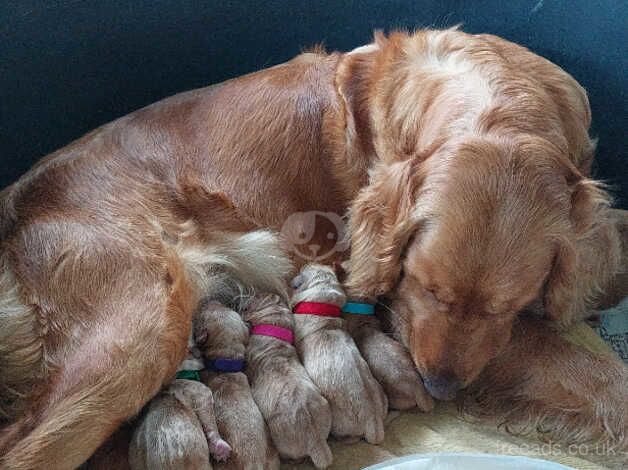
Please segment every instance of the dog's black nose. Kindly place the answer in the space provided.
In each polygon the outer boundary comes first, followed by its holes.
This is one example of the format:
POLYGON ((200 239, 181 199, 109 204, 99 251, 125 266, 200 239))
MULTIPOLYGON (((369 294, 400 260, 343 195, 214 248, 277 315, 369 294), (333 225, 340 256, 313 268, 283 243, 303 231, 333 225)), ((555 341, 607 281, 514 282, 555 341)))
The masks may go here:
POLYGON ((435 398, 439 400, 448 401, 454 399, 458 391, 462 388, 462 384, 456 377, 456 376, 450 373, 446 373, 442 374, 434 375, 431 374, 424 377, 424 385, 428 392, 435 398))

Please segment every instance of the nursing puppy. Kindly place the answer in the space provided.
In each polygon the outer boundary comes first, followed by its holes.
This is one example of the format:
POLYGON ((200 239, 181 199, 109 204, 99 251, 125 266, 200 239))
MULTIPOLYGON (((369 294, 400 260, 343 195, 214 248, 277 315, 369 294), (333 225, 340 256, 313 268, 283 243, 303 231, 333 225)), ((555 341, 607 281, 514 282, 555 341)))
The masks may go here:
MULTIPOLYGON (((430 411, 433 407, 433 400, 427 392, 407 351, 402 345, 382 330, 382 326, 379 319, 373 315, 344 314, 346 328, 358 347, 359 351, 368 364, 372 374, 382 386, 387 396, 390 407, 401 410, 413 408, 417 406, 424 411, 430 411)), ((356 296, 350 300, 372 304, 378 304, 376 298, 367 298, 356 296)))
MULTIPOLYGON (((208 370, 202 374, 204 381, 214 393, 214 408, 219 431, 231 444, 232 450, 228 460, 216 464, 216 469, 235 470, 278 469, 280 464, 277 452, 271 442, 266 424, 253 398, 246 375, 242 372, 220 372, 208 370)), ((202 309, 194 320, 194 334, 205 358, 209 360, 224 358, 244 361, 246 346, 249 336, 248 328, 236 312, 217 302, 210 302, 202 309)))
POLYGON ((170 386, 149 404, 147 412, 142 418, 133 435, 129 450, 129 463, 133 470, 185 469, 207 470, 212 468, 209 458, 210 453, 218 460, 223 460, 229 456, 230 446, 220 437, 214 416, 212 394, 209 388, 196 380, 176 379, 170 386))
POLYGON ((290 459, 300 459, 309 455, 316 467, 321 468, 329 466, 332 461, 332 453, 326 441, 331 429, 332 420, 329 404, 314 384, 301 364, 294 346, 287 340, 293 330, 293 315, 280 296, 266 294, 253 296, 242 311, 245 322, 250 322, 253 328, 247 350, 247 375, 251 384, 254 398, 268 425, 273 441, 282 457, 290 459), (255 333, 255 329, 260 326, 268 327, 272 330, 286 333, 285 339, 255 333))
POLYGON ((303 268, 297 277, 293 279, 291 285, 295 290, 291 300, 291 304, 295 313, 294 320, 295 344, 302 362, 310 377, 330 404, 332 416, 332 434, 337 437, 365 437, 368 442, 375 443, 381 442, 384 436, 384 420, 387 413, 387 400, 381 387, 374 378, 351 337, 347 332, 342 318, 299 313, 298 305, 307 306, 302 302, 312 302, 328 304, 337 307, 339 317, 341 308, 345 303, 346 297, 332 269, 321 265, 311 264, 303 268))

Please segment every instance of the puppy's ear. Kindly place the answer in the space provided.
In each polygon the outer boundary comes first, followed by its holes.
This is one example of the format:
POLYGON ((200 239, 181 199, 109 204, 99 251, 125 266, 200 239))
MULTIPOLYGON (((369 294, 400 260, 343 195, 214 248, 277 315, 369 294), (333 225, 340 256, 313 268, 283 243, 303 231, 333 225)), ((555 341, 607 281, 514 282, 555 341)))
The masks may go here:
POLYGON ((621 249, 619 235, 609 208, 609 197, 599 183, 585 178, 579 178, 572 186, 570 220, 571 224, 570 232, 560 239, 554 265, 547 282, 544 298, 544 311, 547 316, 565 326, 575 321, 586 318, 590 305, 602 292, 620 267, 621 249))
POLYGON ((208 336, 208 331, 205 329, 200 329, 202 330, 195 331, 195 344, 203 346, 207 342, 208 336))
POLYGON ((349 223, 351 242, 351 255, 348 273, 345 285, 349 294, 370 297, 381 295, 391 290, 400 275, 402 253, 410 238, 418 228, 418 222, 413 214, 418 190, 421 181, 420 162, 413 160, 403 162, 377 165, 371 174, 371 183, 361 190, 350 209, 350 218, 349 223))
POLYGON ((305 281, 305 276, 301 274, 298 275, 292 279, 290 284, 293 289, 298 289, 305 281))

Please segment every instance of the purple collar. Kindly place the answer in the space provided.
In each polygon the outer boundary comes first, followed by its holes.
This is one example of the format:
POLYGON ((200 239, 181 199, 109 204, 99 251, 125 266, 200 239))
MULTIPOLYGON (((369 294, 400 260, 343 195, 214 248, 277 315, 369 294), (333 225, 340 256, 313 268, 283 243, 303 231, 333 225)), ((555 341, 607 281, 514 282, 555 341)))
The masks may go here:
POLYGON ((204 361, 206 369, 213 371, 220 372, 240 372, 244 371, 246 364, 245 360, 241 359, 221 358, 214 359, 206 359, 204 361))

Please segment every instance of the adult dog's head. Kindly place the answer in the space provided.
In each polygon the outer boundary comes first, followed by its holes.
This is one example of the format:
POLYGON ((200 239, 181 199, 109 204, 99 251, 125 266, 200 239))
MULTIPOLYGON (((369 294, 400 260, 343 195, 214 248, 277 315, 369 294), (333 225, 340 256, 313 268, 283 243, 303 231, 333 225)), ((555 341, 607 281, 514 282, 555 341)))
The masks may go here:
MULTIPOLYGON (((367 186, 360 191, 350 210, 351 256, 347 290, 353 296, 387 296, 391 303, 391 327, 410 352, 432 396, 446 400, 474 380, 509 340, 513 324, 520 313, 533 308, 558 324, 566 324, 585 315, 587 304, 615 271, 619 258, 618 237, 608 215, 608 198, 599 185, 585 176, 594 147, 586 134, 589 123, 588 104, 581 88, 559 68, 509 43, 482 42, 477 48, 486 56, 492 47, 511 47, 526 60, 544 70, 554 89, 504 66, 490 68, 491 83, 471 65, 474 53, 456 57, 459 32, 451 31, 455 38, 399 35, 381 39, 357 59, 348 57, 338 79, 348 112, 348 127, 355 126, 355 138, 376 155, 367 186), (468 72, 460 81, 455 73, 466 66, 468 72)), ((463 48, 477 38, 465 35, 463 48)), ((500 61, 497 52, 490 60, 500 61)))

